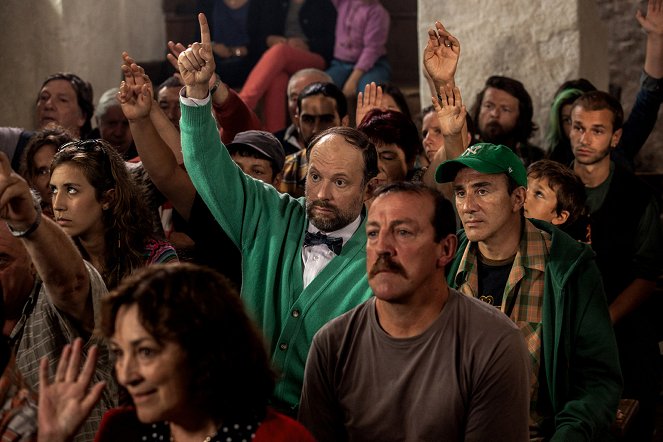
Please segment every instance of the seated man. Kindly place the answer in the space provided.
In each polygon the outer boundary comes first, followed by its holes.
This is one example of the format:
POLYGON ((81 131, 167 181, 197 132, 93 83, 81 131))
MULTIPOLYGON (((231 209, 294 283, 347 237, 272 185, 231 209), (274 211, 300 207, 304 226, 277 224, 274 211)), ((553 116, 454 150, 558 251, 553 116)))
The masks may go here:
POLYGON ((364 202, 369 196, 377 170, 376 149, 362 133, 350 128, 335 127, 319 134, 311 141, 307 149, 308 169, 305 198, 294 199, 246 176, 235 166, 219 138, 210 109, 209 79, 214 73, 214 64, 205 16, 201 14, 200 19, 202 43, 195 43, 179 56, 180 73, 186 84, 182 98, 182 143, 186 167, 197 190, 221 227, 242 252, 242 298, 251 315, 266 335, 273 363, 284 373, 274 392, 276 405, 290 413, 295 412, 300 397, 304 365, 313 336, 325 323, 365 301, 370 295, 365 273, 364 202))
POLYGON ((5 318, 3 332, 16 354, 16 366, 30 387, 36 389, 39 383, 39 360, 45 356, 49 358, 51 371, 55 371, 57 360, 63 346, 78 337, 84 338, 84 353, 96 343, 100 346, 99 361, 93 379, 97 382, 103 380, 108 384, 101 401, 93 410, 76 440, 92 441, 104 411, 116 404, 116 389, 112 380, 109 348, 93 336, 102 296, 107 293, 102 278, 92 266, 84 261, 71 239, 53 220, 41 214, 40 205, 31 192, 25 180, 10 169, 8 157, 0 153, 0 213, 4 222, 0 227, 0 254, 3 258, 0 268, 0 289, 3 295, 5 318))
POLYGON ((496 310, 449 287, 445 280, 445 267, 452 260, 456 249, 455 216, 451 204, 439 193, 420 184, 398 182, 378 189, 367 218, 367 272, 373 298, 329 323, 316 334, 307 360, 299 417, 319 441, 364 440, 368 441, 463 440, 522 441, 528 440, 529 374, 528 354, 517 327, 496 310))
POLYGON ((531 368, 530 437, 559 440, 590 440, 603 438, 614 420, 622 385, 615 337, 610 321, 600 274, 590 247, 574 240, 549 224, 524 218, 523 207, 526 197, 527 175, 521 159, 506 146, 481 143, 470 147, 456 159, 448 160, 438 167, 435 178, 439 182, 453 182, 457 211, 464 229, 459 232, 460 245, 448 274, 448 283, 466 295, 484 300, 510 317, 520 328, 530 354, 531 368))
POLYGON ((125 161, 133 160, 137 155, 128 121, 122 112, 121 106, 117 98, 119 89, 116 87, 108 90, 102 95, 95 111, 95 120, 97 125, 97 129, 93 130, 91 138, 100 138, 106 140, 115 148, 125 161))
MULTIPOLYGON (((347 101, 341 90, 332 83, 313 83, 303 89, 297 100, 297 108, 295 116, 295 123, 304 142, 304 146, 308 146, 312 139, 319 133, 328 128, 338 126, 346 126, 350 123, 347 111, 347 101)), ((306 148, 286 157, 283 173, 283 179, 279 189, 282 193, 287 193, 296 198, 303 196, 304 192, 308 166, 306 148)))

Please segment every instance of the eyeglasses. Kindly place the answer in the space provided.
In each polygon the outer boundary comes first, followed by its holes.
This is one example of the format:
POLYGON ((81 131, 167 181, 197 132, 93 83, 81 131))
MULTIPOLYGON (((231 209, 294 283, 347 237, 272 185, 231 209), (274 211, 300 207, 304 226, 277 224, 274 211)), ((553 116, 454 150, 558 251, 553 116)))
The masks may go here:
POLYGON ((69 142, 64 144, 57 149, 57 153, 65 149, 72 147, 79 151, 86 152, 104 152, 104 149, 100 145, 103 140, 99 139, 91 139, 87 140, 81 140, 69 142))

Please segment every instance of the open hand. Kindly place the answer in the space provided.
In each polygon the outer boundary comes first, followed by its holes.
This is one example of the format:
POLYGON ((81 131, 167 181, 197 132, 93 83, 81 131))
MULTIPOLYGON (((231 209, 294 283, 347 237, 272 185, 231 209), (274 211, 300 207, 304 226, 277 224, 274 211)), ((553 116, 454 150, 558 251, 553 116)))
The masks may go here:
POLYGON ((105 386, 104 382, 97 383, 88 392, 88 387, 94 373, 97 359, 97 346, 92 346, 81 372, 80 367, 82 355, 82 340, 78 338, 72 343, 65 346, 57 366, 53 382, 49 383, 49 367, 47 358, 41 358, 39 370, 39 412, 38 417, 39 441, 67 441, 73 438, 82 424, 86 420, 95 404, 100 400, 101 394, 105 386))
POLYGON ((432 101, 440 123, 440 127, 443 135, 448 136, 460 134, 465 123, 466 116, 467 112, 465 107, 462 102, 462 98, 458 87, 445 86, 440 89, 441 102, 436 97, 432 97, 432 101))
POLYGON ((375 82, 366 85, 363 93, 359 92, 357 97, 356 122, 357 126, 360 124, 367 113, 374 109, 382 109, 383 103, 382 104, 383 94, 382 87, 377 86, 375 82))
POLYGON ((435 27, 428 30, 429 38, 423 54, 423 63, 425 69, 438 87, 441 85, 454 85, 454 78, 458 63, 460 52, 460 44, 458 40, 448 32, 440 22, 436 20, 435 27))
POLYGON ((646 16, 644 16, 640 10, 637 10, 636 17, 642 28, 648 33, 663 35, 663 0, 649 0, 648 3, 646 16))

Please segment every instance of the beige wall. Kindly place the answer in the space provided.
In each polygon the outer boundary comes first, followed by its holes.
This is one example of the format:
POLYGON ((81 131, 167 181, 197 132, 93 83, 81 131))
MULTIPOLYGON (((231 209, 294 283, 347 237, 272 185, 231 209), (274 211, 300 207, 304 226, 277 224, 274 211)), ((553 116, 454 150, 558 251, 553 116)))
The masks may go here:
POLYGON ((0 32, 2 43, 0 55, 0 82, 3 86, 3 98, 0 102, 0 126, 34 127, 34 104, 40 85, 49 73, 64 71, 74 72, 93 84, 95 94, 95 103, 106 89, 119 85, 120 77, 121 51, 126 50, 139 60, 159 60, 165 55, 165 23, 160 0, 0 0, 0 32))

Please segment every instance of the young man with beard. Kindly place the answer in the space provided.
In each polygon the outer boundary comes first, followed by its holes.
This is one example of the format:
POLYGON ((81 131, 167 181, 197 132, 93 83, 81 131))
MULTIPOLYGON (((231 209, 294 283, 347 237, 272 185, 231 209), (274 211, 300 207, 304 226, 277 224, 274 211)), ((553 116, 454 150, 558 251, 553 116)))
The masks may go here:
POLYGON ((307 362, 299 417, 319 441, 365 440, 370 441, 459 440, 528 441, 527 421, 529 400, 529 364, 527 352, 517 327, 498 311, 449 287, 445 280, 445 267, 453 258, 456 247, 455 216, 451 204, 437 192, 419 183, 399 182, 380 188, 369 210, 366 226, 368 278, 374 297, 328 324, 315 336, 307 362))
POLYGON ((460 246, 448 273, 448 284, 466 295, 481 299, 506 315, 519 326, 528 348, 531 362, 530 438, 538 440, 604 440, 614 419, 621 391, 621 379, 616 345, 599 272, 590 247, 573 239, 548 223, 524 218, 523 207, 526 196, 527 174, 521 160, 506 146, 481 143, 470 147, 458 157, 447 161, 438 167, 435 178, 439 182, 452 182, 457 211, 464 228, 458 233, 460 246))
POLYGON ((629 430, 629 440, 648 440, 652 438, 660 378, 660 355, 655 324, 660 318, 651 314, 646 302, 655 290, 656 281, 661 272, 663 242, 660 223, 660 214, 654 193, 631 173, 610 159, 610 154, 618 144, 622 133, 623 112, 618 100, 604 92, 592 91, 581 96, 574 102, 571 114, 572 122, 570 137, 574 158, 573 169, 584 183, 590 215, 592 248, 596 251, 598 268, 601 272, 619 349, 621 366, 624 379, 624 397, 638 399, 641 408, 629 430))
POLYGON ((536 124, 532 121, 533 107, 531 98, 521 82, 508 77, 492 76, 487 79, 484 89, 478 94, 473 110, 472 118, 478 129, 477 133, 478 141, 505 145, 514 151, 523 161, 526 167, 530 164, 543 158, 544 154, 542 149, 529 143, 528 140, 537 129, 536 124))
POLYGON ((366 300, 370 295, 365 272, 365 242, 363 204, 368 195, 377 171, 377 155, 374 147, 363 134, 353 129, 337 127, 320 133, 311 141, 307 150, 308 164, 306 196, 296 200, 244 175, 234 164, 220 140, 210 110, 208 82, 215 70, 206 18, 201 14, 200 19, 202 43, 195 43, 179 56, 180 73, 186 85, 182 99, 182 143, 186 167, 197 190, 225 232, 242 252, 243 275, 241 296, 248 310, 267 337, 273 363, 283 374, 276 387, 274 405, 287 412, 295 412, 300 396, 305 361, 313 335, 327 322, 366 300))

